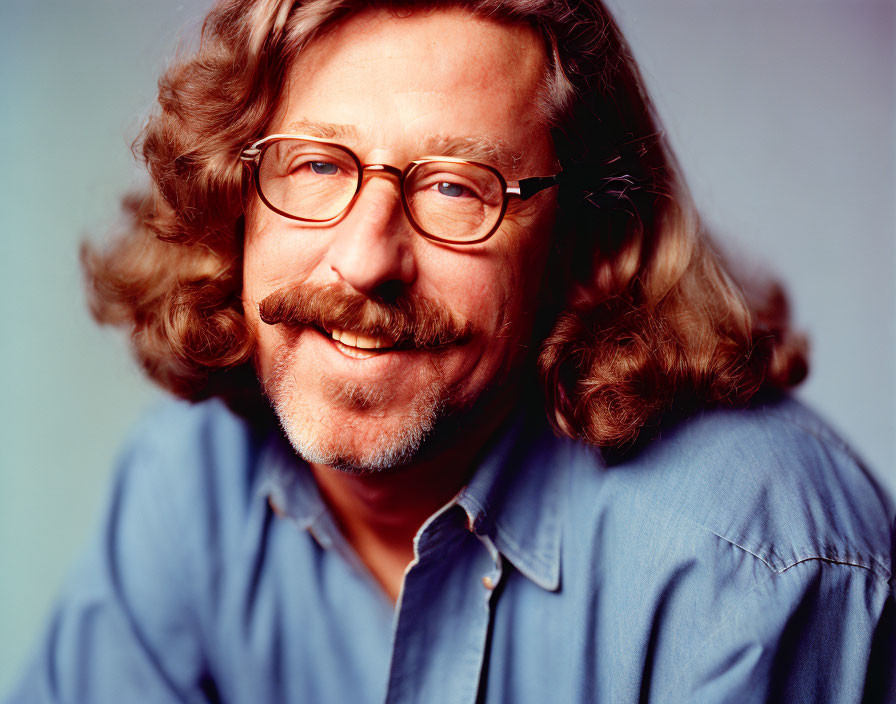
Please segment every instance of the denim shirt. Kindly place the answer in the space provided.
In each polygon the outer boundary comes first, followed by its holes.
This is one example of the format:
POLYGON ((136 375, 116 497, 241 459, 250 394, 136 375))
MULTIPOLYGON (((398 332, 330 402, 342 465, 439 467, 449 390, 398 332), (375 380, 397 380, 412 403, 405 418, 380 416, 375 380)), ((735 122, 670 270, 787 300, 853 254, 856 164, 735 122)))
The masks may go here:
POLYGON ((256 433, 217 402, 167 405, 144 422, 125 453, 97 537, 66 585, 37 652, 8 703, 75 702, 381 703, 566 702, 895 702, 896 647, 890 506, 852 454, 823 424, 795 401, 785 400, 748 410, 705 412, 662 433, 642 450, 611 466, 590 446, 554 437, 535 415, 523 415, 493 443, 468 486, 420 527, 398 601, 394 606, 341 536, 307 469, 278 432, 256 433))

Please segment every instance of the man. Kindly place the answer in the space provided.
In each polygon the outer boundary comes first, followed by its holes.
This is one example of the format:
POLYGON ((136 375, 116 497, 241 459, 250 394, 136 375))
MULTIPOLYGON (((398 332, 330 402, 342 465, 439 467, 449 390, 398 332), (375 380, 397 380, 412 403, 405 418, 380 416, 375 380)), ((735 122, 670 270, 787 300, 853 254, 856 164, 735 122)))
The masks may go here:
POLYGON ((893 693, 894 623, 890 507, 847 449, 810 413, 779 393, 806 374, 802 343, 785 325, 780 299, 746 296, 708 246, 661 138, 634 65, 608 14, 597 2, 367 3, 226 0, 211 11, 198 55, 170 69, 160 83, 160 111, 147 125, 142 148, 154 180, 152 197, 131 203, 135 228, 111 251, 84 253, 99 320, 131 326, 137 356, 154 380, 192 402, 163 408, 140 428, 123 459, 100 534, 65 590, 44 643, 12 701, 440 702, 483 701, 889 701, 893 693))

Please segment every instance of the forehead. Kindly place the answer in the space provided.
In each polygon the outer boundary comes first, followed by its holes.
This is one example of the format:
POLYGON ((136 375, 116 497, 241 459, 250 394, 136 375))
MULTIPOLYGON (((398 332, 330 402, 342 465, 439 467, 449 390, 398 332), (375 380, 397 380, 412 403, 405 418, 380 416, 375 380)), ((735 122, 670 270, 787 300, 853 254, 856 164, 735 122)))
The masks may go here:
POLYGON ((351 16, 311 43, 293 63, 271 131, 297 132, 320 125, 322 130, 336 131, 341 140, 358 147, 394 151, 409 151, 444 142, 497 145, 527 153, 524 162, 539 158, 548 132, 534 109, 546 71, 546 52, 540 35, 528 25, 499 22, 481 18, 459 9, 417 11, 401 16, 383 9, 370 10, 351 16))

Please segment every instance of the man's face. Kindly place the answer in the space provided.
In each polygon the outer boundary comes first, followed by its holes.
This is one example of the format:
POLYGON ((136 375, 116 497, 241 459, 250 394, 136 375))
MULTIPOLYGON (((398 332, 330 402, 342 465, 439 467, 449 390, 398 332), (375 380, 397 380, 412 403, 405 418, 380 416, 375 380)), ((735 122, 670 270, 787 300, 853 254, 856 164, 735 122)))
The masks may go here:
MULTIPOLYGON (((512 198, 500 229, 481 245, 447 246, 424 239, 409 224, 401 206, 397 177, 369 172, 350 212, 335 224, 311 226, 279 216, 255 199, 247 210, 244 268, 244 308, 258 339, 257 371, 295 448, 310 461, 364 471, 408 461, 444 414, 469 412, 478 401, 500 408, 528 350, 553 219, 555 197, 550 190, 523 202, 512 198), (360 330, 334 331, 340 325, 304 326, 268 325, 259 318, 259 303, 276 291, 302 289, 309 291, 332 290, 370 301, 422 298, 448 314, 470 333, 448 346, 374 351, 358 349, 373 343, 353 336, 360 330)), ((442 155, 450 143, 452 155, 490 162, 509 180, 556 172, 550 134, 533 109, 546 63, 543 43, 533 29, 481 20, 461 11, 416 12, 405 18, 386 11, 371 11, 356 15, 310 46, 293 64, 286 90, 268 133, 321 135, 352 149, 363 163, 384 163, 400 167, 422 156, 442 155)))

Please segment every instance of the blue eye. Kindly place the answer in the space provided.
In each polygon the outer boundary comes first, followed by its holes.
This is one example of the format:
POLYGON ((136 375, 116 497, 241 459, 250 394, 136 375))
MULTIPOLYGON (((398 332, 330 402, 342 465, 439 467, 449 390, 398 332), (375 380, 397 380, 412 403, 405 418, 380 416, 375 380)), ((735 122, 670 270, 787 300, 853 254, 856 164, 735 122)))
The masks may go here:
POLYGON ((315 173, 321 175, 332 175, 337 173, 338 168, 334 163, 319 161, 314 161, 310 163, 311 170, 315 173))
POLYGON ((454 183, 448 182, 441 182, 437 184, 437 189, 440 194, 451 197, 459 197, 463 195, 466 189, 464 187, 454 183))

